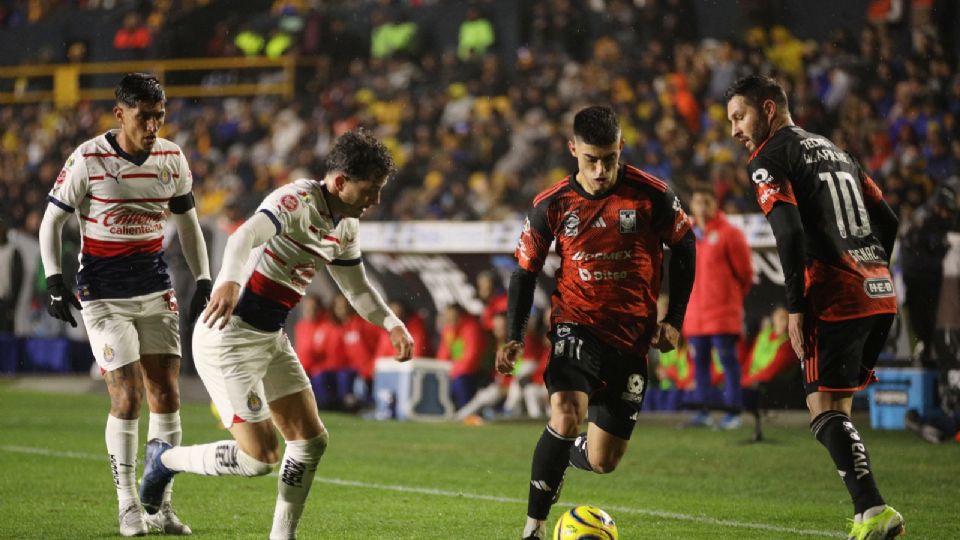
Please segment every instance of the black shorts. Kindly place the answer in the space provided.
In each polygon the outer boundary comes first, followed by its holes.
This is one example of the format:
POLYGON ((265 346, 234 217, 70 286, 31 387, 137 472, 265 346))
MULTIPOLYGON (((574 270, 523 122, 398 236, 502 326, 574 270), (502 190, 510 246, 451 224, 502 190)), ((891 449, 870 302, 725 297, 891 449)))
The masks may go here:
POLYGON ((891 314, 880 314, 861 318, 838 321, 811 320, 807 325, 806 357, 803 362, 804 387, 807 395, 817 392, 850 392, 862 389, 875 380, 873 369, 884 346, 895 315, 891 314))
POLYGON ((588 420, 607 432, 626 440, 630 438, 647 389, 648 378, 646 353, 621 350, 599 340, 583 325, 561 323, 552 328, 549 336, 552 344, 551 357, 544 376, 549 394, 560 391, 583 391, 589 396, 588 420))

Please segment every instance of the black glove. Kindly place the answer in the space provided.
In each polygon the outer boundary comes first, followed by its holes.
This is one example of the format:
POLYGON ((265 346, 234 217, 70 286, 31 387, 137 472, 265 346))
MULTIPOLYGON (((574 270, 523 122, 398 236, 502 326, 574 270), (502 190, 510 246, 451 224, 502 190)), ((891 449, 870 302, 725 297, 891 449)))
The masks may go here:
POLYGON ((46 278, 47 289, 50 299, 48 306, 48 313, 55 318, 70 323, 72 327, 77 327, 77 323, 70 309, 71 305, 78 310, 82 310, 81 304, 64 282, 62 274, 54 274, 46 278))
POLYGON ((212 283, 210 279, 201 279, 196 281, 196 286, 194 294, 191 300, 188 316, 189 327, 192 328, 198 318, 205 308, 212 292, 212 283))

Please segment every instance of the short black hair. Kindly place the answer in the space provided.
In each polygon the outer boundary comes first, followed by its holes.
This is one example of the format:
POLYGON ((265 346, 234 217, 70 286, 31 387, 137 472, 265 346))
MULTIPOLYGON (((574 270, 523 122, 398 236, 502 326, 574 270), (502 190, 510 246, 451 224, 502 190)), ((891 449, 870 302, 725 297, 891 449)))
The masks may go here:
POLYGON ((574 136, 587 144, 597 146, 608 146, 619 142, 621 133, 618 119, 612 108, 605 106, 590 106, 581 110, 575 115, 573 125, 574 136))
POLYGON ((395 172, 395 165, 390 153, 384 144, 364 129, 347 132, 338 137, 327 157, 325 162, 327 171, 339 171, 345 174, 349 179, 358 180, 370 180, 379 181, 395 172))
POLYGON ((164 90, 156 76, 145 73, 127 73, 120 81, 115 90, 116 102, 131 107, 136 107, 138 102, 159 103, 165 103, 166 99, 164 90))
POLYGON ((738 80, 729 87, 725 94, 725 102, 729 102, 735 96, 743 96, 750 105, 759 109, 766 100, 772 100, 780 110, 788 111, 788 102, 786 94, 782 87, 778 82, 771 78, 759 75, 749 75, 738 80))

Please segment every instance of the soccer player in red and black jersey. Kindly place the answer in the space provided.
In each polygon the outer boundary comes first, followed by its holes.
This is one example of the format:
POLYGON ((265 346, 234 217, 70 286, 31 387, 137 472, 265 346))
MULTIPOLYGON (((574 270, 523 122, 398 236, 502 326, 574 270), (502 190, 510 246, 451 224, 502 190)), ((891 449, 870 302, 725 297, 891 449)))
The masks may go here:
POLYGON ((734 83, 727 91, 727 115, 732 124, 732 133, 751 153, 748 169, 760 206, 773 229, 785 278, 790 341, 798 357, 802 359, 811 431, 829 452, 853 500, 855 516, 850 539, 890 539, 903 532, 903 517, 885 503, 876 485, 865 445, 850 417, 853 393, 875 380, 873 369, 896 313, 896 301, 888 264, 898 225, 897 217, 885 202, 878 187, 851 156, 820 135, 810 133, 792 124, 785 93, 776 81, 762 76, 748 76, 734 83))
POLYGON ((574 118, 573 139, 567 144, 580 170, 534 198, 515 254, 520 267, 513 273, 508 292, 508 341, 497 352, 497 370, 509 374, 523 346, 523 334, 533 301, 536 279, 554 242, 561 261, 552 298, 551 330, 552 354, 544 376, 550 396, 550 419, 534 451, 524 539, 545 539, 547 515, 558 497, 567 465, 603 474, 614 470, 626 449, 648 385, 646 354, 650 344, 664 352, 676 347, 695 273, 695 240, 677 197, 665 182, 619 161, 623 143, 617 117, 609 107, 593 106, 579 111, 574 118), (664 243, 672 248, 669 269, 670 305, 663 320, 658 322, 656 301, 659 296, 664 243), (587 433, 579 433, 584 419, 589 419, 587 433))

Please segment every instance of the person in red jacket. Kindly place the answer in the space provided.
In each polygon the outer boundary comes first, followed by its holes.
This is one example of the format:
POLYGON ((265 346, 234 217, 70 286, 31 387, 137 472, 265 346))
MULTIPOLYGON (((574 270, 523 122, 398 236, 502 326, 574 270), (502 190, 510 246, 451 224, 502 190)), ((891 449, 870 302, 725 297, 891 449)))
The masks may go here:
MULTIPOLYGON (((403 321, 414 340, 413 357, 430 357, 432 353, 432 340, 425 321, 422 316, 402 302, 392 300, 389 305, 399 319, 403 321)), ((395 358, 395 351, 387 333, 382 333, 375 353, 374 358, 388 357, 395 358)))
POLYGON ((712 350, 716 350, 724 370, 723 407, 728 413, 718 426, 723 429, 735 429, 741 425, 740 413, 742 406, 740 366, 735 348, 743 326, 743 301, 752 284, 753 274, 750 248, 742 232, 730 223, 719 209, 716 197, 710 186, 698 186, 694 188, 690 204, 697 250, 696 279, 691 294, 683 329, 691 350, 695 364, 696 387, 694 398, 704 409, 691 419, 690 424, 706 426, 713 425, 707 410, 712 350))
POLYGON ((447 306, 443 313, 443 324, 437 358, 454 362, 450 373, 451 391, 455 405, 459 409, 472 399, 484 374, 483 367, 485 356, 489 355, 487 336, 477 318, 470 314, 459 304, 454 303, 447 306))
POLYGON ((370 400, 376 348, 381 336, 381 329, 365 320, 351 308, 351 313, 343 327, 343 346, 348 362, 349 367, 341 388, 341 392, 345 397, 345 407, 349 410, 361 405, 370 400))
POLYGON ((319 298, 311 295, 304 297, 302 304, 302 315, 294 330, 295 338, 295 349, 310 379, 312 387, 319 409, 333 409, 339 402, 337 390, 337 367, 333 366, 332 357, 338 355, 338 348, 331 347, 331 341, 341 339, 339 325, 327 315, 327 309, 319 298))

